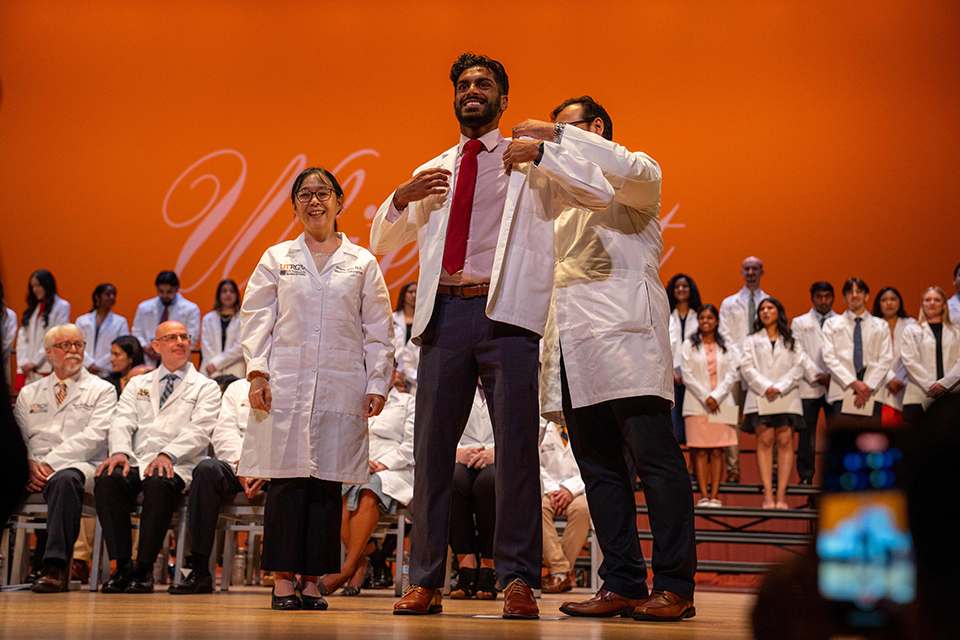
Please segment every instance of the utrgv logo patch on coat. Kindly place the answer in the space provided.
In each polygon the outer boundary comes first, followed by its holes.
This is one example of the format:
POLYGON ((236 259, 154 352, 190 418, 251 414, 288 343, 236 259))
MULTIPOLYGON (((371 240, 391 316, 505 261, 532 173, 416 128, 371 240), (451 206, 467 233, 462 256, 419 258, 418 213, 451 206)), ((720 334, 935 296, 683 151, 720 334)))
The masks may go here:
POLYGON ((48 410, 48 403, 33 403, 29 405, 29 414, 40 413, 46 413, 48 410))
POLYGON ((279 263, 279 275, 282 276, 288 275, 299 276, 306 276, 308 272, 304 265, 296 263, 279 263))

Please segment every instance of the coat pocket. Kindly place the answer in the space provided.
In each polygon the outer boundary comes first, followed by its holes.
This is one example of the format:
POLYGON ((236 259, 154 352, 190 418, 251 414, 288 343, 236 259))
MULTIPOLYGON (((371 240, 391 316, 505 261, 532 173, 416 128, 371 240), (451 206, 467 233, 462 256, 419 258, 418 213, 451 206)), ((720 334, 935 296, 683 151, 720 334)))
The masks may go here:
POLYGON ((270 387, 272 398, 272 406, 281 409, 293 409, 296 403, 298 392, 298 385, 301 377, 300 358, 300 347, 275 346, 272 355, 270 387))

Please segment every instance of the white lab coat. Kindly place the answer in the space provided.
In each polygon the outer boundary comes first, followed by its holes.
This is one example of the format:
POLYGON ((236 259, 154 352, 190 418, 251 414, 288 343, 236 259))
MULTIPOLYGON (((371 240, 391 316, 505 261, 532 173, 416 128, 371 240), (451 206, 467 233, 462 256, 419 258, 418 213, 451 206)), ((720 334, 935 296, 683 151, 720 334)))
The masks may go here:
MULTIPOLYGON (((823 334, 816 311, 812 308, 808 313, 795 317, 790 325, 794 338, 804 354, 804 376, 799 382, 799 389, 802 404, 802 399, 814 399, 822 397, 826 392, 826 387, 815 382, 815 375, 828 372, 822 356, 823 334)), ((831 309, 827 315, 827 319, 838 315, 831 309)))
MULTIPOLYGON (((826 400, 831 403, 841 401, 845 390, 857 379, 853 364, 853 334, 855 326, 854 314, 849 310, 826 321, 823 327, 823 360, 831 374, 830 383, 826 400)), ((889 327, 885 321, 864 310, 861 331, 863 350, 863 363, 866 368, 864 383, 874 390, 874 401, 878 389, 884 382, 893 362, 893 352, 889 327)))
POLYGON ((129 329, 127 321, 124 317, 109 312, 101 326, 98 334, 96 327, 96 311, 92 311, 77 318, 75 324, 84 334, 86 344, 84 366, 88 368, 92 366, 100 368, 100 378, 107 378, 113 372, 110 360, 112 342, 119 336, 129 335, 129 329))
MULTIPOLYGON (((749 300, 750 292, 745 286, 741 291, 728 297, 723 300, 719 309, 719 323, 718 330, 728 345, 734 344, 739 348, 745 338, 753 332, 753 327, 748 327, 749 319, 749 300)), ((761 301, 770 296, 759 287, 754 293, 755 306, 758 311, 761 301)))
POLYGON ((479 387, 476 392, 469 417, 456 449, 479 447, 486 449, 494 449, 495 443, 493 430, 486 399, 480 394, 479 387))
MULTIPOLYGON (((597 167, 557 146, 545 141, 543 155, 538 166, 528 163, 514 166, 510 177, 494 260, 486 311, 487 316, 493 320, 522 327, 542 336, 547 317, 553 282, 553 246, 554 218, 564 205, 576 205, 592 210, 601 210, 609 204, 613 194, 611 188, 597 167)), ((409 204, 392 224, 386 217, 393 209, 393 192, 380 207, 371 226, 371 252, 385 254, 415 240, 419 241, 420 267, 412 338, 417 344, 432 315, 440 278, 446 233, 455 188, 452 184, 448 191, 409 204)), ((443 168, 455 173, 458 147, 456 146, 416 169, 415 174, 428 168, 443 168)))
POLYGON ((397 368, 404 376, 407 386, 407 392, 415 397, 416 395, 418 383, 418 370, 421 351, 421 347, 410 340, 405 345, 397 357, 397 368))
POLYGON ((53 327, 69 323, 70 309, 70 304, 59 297, 55 295, 47 324, 43 324, 39 305, 31 316, 27 323, 20 327, 17 336, 16 356, 17 360, 17 373, 22 373, 21 364, 30 362, 38 368, 26 379, 27 383, 37 380, 44 374, 52 372, 52 367, 47 359, 43 341, 47 330, 53 327))
POLYGON ((901 355, 903 365, 908 374, 903 404, 920 404, 927 398, 926 393, 930 386, 937 381, 950 391, 960 380, 960 327, 952 323, 943 324, 942 346, 944 377, 936 380, 936 339, 928 324, 924 322, 906 327, 901 337, 901 355))
POLYGON ((960 324, 960 291, 956 294, 948 299, 948 305, 949 320, 954 324, 960 324))
POLYGON ((758 397, 764 395, 768 388, 775 387, 781 392, 781 396, 789 403, 784 413, 803 415, 803 410, 798 384, 802 378, 804 365, 803 351, 799 343, 795 342, 793 351, 787 348, 783 336, 778 336, 775 347, 772 347, 766 331, 763 329, 745 338, 742 344, 742 353, 740 367, 741 376, 748 383, 744 410, 745 414, 758 412, 758 397))
POLYGON ((388 469, 376 473, 380 478, 383 492, 405 505, 409 505, 413 498, 414 466, 414 440, 415 398, 407 393, 401 393, 391 387, 382 413, 368 420, 370 442, 369 459, 386 465, 388 469))
POLYGON ((673 359, 668 328, 669 302, 658 274, 663 245, 659 220, 661 169, 647 154, 630 151, 597 135, 568 125, 564 130, 560 146, 598 166, 615 191, 613 203, 598 212, 570 206, 561 212, 556 222, 554 291, 550 307, 550 317, 544 334, 540 386, 542 416, 556 423, 562 420, 560 361, 562 351, 572 405, 574 409, 614 399, 650 395, 674 402, 673 359))
POLYGON ((352 243, 341 233, 342 243, 319 274, 303 235, 266 250, 248 283, 241 310, 242 344, 248 372, 260 371, 268 374, 272 398, 270 416, 258 423, 257 412, 252 412, 240 460, 240 475, 263 478, 310 477, 361 485, 369 480, 369 450, 364 406, 365 394, 387 395, 394 354, 394 337, 388 291, 376 260, 368 251, 352 243))
POLYGON ((682 416, 709 415, 705 403, 708 397, 712 397, 720 405, 737 406, 737 401, 731 392, 733 386, 739 379, 740 373, 739 368, 741 353, 738 347, 727 345, 726 353, 718 344, 716 353, 717 363, 717 386, 711 391, 707 357, 702 345, 697 348, 693 347, 692 342, 688 339, 682 344, 681 373, 686 390, 682 411, 682 416))
POLYGON ((581 477, 579 468, 569 442, 565 445, 555 423, 546 421, 544 436, 540 445, 540 465, 541 493, 547 495, 565 487, 575 498, 585 492, 585 485, 581 477))
MULTIPOLYGON (((139 303, 131 330, 133 335, 137 337, 144 349, 152 345, 162 314, 162 306, 158 296, 139 303)), ((184 298, 178 291, 168 313, 168 321, 177 321, 184 325, 188 334, 192 335, 191 350, 196 349, 199 340, 201 315, 199 306, 184 298)), ((145 356, 146 361, 156 366, 157 362, 145 356)))
POLYGON ((406 342, 406 317, 404 311, 395 311, 393 314, 393 320, 395 353, 399 354, 405 346, 406 342))
POLYGON ((131 378, 120 396, 115 418, 109 433, 110 454, 125 453, 131 465, 138 467, 142 479, 148 465, 162 452, 174 457, 174 472, 184 480, 187 490, 191 484, 193 468, 205 457, 220 406, 220 392, 217 383, 200 375, 189 362, 185 368, 175 372, 183 377, 160 409, 159 402, 161 391, 160 374, 167 375, 162 368, 131 378))
POLYGON ((697 330, 699 326, 697 313, 691 308, 688 312, 685 322, 681 323, 679 312, 675 309, 671 312, 669 322, 669 332, 673 356, 674 372, 678 377, 681 373, 680 368, 682 356, 681 351, 683 342, 694 334, 697 330), (681 326, 684 330, 681 336, 681 326))
POLYGON ((248 424, 250 412, 249 394, 250 384, 247 380, 243 379, 231 383, 224 392, 220 404, 220 409, 216 424, 212 434, 211 441, 214 457, 232 466, 235 470, 241 454, 243 439, 248 424))
MULTIPOLYGON (((56 403, 56 385, 59 380, 56 375, 51 375, 24 386, 18 395, 14 413, 28 450, 28 458, 38 463, 47 463, 55 472, 68 468, 76 469, 84 474, 86 491, 92 493, 94 486, 94 472, 99 463, 107 457, 107 438, 117 401, 116 391, 113 385, 82 369, 77 380, 69 382, 67 394, 59 408, 56 403)), ((15 488, 5 487, 6 492, 15 488)))
POLYGON ((0 344, 0 360, 2 360, 3 372, 6 377, 8 385, 12 384, 11 369, 11 355, 14 343, 17 337, 17 317, 14 311, 4 306, 3 311, 3 316, 0 320, 2 323, 2 344, 0 344))
POLYGON ((224 375, 233 375, 244 379, 246 371, 241 345, 241 337, 240 333, 241 325, 239 314, 235 314, 227 325, 225 346, 221 349, 223 333, 219 312, 213 311, 204 316, 202 320, 201 341, 201 367, 200 371, 203 375, 213 378, 224 375), (211 376, 206 373, 206 369, 209 364, 214 364, 217 369, 211 376))
POLYGON ((890 393, 887 385, 892 379, 897 379, 902 383, 906 384, 908 376, 907 372, 902 363, 900 352, 901 348, 901 338, 905 328, 916 323, 915 319, 908 317, 898 317, 895 327, 892 333, 892 344, 893 360, 885 380, 877 391, 876 400, 901 412, 904 402, 905 388, 895 395, 890 393))

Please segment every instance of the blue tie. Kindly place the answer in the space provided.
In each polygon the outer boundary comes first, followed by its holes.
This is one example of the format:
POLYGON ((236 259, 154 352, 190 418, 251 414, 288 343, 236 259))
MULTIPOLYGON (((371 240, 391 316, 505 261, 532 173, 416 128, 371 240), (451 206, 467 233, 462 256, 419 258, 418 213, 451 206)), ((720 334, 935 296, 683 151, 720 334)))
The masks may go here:
POLYGON ((862 381, 865 373, 863 362, 863 351, 861 327, 861 323, 863 319, 858 317, 855 320, 856 325, 853 336, 854 345, 853 350, 853 361, 857 379, 862 381))
POLYGON ((174 388, 174 381, 177 380, 177 376, 171 373, 163 377, 166 381, 166 385, 160 397, 159 402, 159 406, 161 409, 165 402, 171 394, 174 388))

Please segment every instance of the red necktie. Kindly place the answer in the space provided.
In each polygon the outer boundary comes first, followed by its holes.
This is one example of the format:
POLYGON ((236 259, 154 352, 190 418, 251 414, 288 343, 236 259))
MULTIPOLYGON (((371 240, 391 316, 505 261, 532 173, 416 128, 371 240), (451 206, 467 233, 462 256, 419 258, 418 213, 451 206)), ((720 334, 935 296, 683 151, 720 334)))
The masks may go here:
POLYGON ((467 142, 464 148, 464 154, 461 160, 456 185, 446 236, 443 266, 449 275, 453 275, 462 269, 465 261, 467 238, 469 229, 477 175, 477 154, 483 146, 479 140, 474 139, 467 142))
POLYGON ((161 316, 160 321, 161 324, 168 321, 169 317, 169 305, 165 304, 163 306, 163 311, 161 316))

